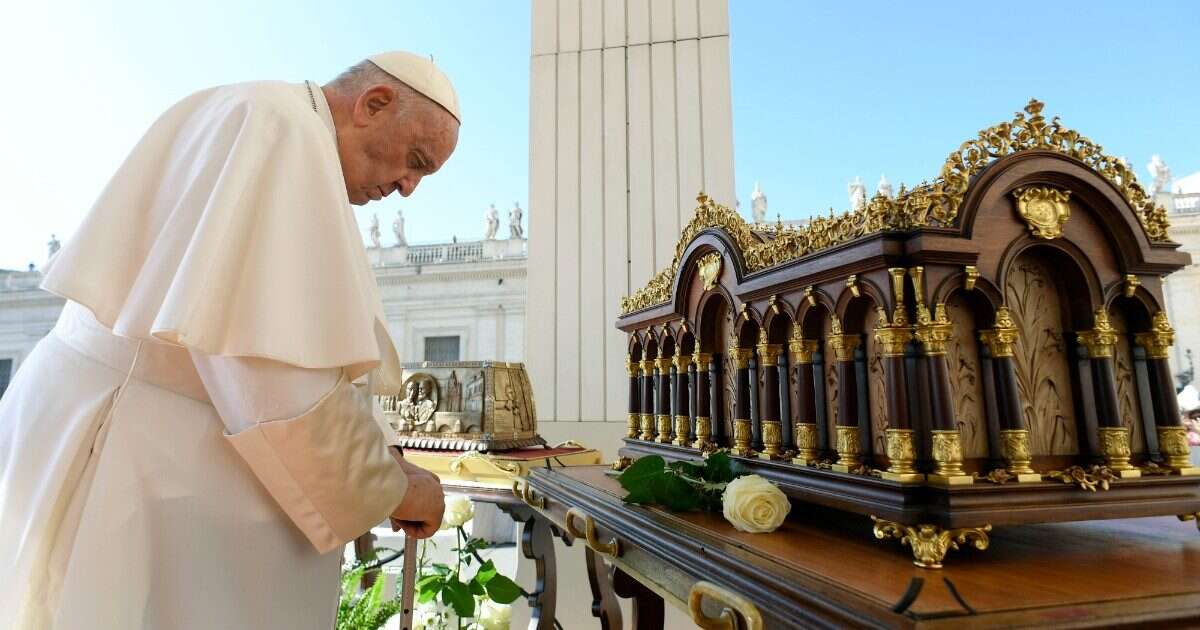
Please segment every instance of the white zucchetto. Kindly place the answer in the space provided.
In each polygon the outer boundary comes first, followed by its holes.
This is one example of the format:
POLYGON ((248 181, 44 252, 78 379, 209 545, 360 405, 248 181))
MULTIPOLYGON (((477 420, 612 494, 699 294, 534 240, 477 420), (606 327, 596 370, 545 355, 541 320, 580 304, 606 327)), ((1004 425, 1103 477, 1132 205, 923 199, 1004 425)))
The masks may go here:
POLYGON ((450 80, 430 59, 405 51, 392 51, 367 57, 370 61, 392 76, 434 101, 445 109, 461 123, 461 118, 458 99, 454 88, 450 80))

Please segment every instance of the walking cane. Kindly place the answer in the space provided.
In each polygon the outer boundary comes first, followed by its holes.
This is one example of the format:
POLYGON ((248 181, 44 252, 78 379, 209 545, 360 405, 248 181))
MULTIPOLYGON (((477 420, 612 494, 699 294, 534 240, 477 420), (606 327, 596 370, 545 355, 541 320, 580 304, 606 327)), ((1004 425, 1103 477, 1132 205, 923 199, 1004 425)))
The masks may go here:
POLYGON ((402 603, 400 630, 411 630, 414 613, 416 571, 417 539, 406 533, 404 543, 401 598, 402 603))

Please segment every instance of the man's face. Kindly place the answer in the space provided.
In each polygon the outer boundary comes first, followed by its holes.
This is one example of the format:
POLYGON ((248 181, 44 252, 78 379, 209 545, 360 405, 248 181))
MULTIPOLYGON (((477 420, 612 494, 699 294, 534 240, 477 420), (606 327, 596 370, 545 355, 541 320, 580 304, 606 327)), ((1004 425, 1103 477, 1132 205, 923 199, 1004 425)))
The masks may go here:
POLYGON ((396 191, 406 198, 416 189, 422 178, 439 170, 453 152, 457 144, 459 124, 449 113, 434 104, 423 102, 412 104, 403 111, 394 88, 379 84, 362 92, 354 103, 350 124, 347 129, 338 129, 338 149, 349 200, 356 206, 379 200, 396 191))

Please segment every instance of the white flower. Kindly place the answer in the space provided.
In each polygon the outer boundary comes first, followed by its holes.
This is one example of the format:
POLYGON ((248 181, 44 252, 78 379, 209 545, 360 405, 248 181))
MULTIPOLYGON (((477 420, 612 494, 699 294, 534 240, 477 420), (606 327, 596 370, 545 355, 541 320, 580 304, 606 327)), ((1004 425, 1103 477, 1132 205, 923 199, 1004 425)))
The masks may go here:
POLYGON ((479 626, 484 630, 509 630, 512 611, 510 605, 497 603, 489 599, 483 599, 479 605, 479 613, 477 617, 479 626))
POLYGON ((723 515, 737 530, 750 533, 759 533, 775 531, 783 522, 791 506, 785 494, 771 482, 757 475, 747 475, 734 480, 727 485, 722 497, 723 515))
POLYGON ((474 514, 473 504, 469 498, 461 495, 457 495, 447 499, 445 503, 445 509, 442 522, 440 529, 448 529, 460 527, 472 519, 474 514))
POLYGON ((413 630, 442 630, 449 627, 450 617, 448 611, 442 609, 437 603, 436 599, 425 603, 419 603, 414 606, 413 613, 413 630))

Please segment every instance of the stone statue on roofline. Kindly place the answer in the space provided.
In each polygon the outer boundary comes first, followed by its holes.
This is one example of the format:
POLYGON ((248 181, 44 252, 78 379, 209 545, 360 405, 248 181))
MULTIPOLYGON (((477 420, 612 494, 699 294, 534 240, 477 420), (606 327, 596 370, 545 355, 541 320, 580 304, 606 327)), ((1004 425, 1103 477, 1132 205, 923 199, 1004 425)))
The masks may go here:
POLYGON ((753 221, 757 224, 761 224, 765 222, 767 211, 767 199, 764 193, 762 192, 758 182, 755 182, 755 186, 751 196, 753 221))
POLYGON ((892 185, 885 175, 882 175, 877 185, 876 195, 881 195, 892 200, 894 197, 894 190, 892 185))
POLYGON ((392 225, 396 241, 396 246, 403 246, 407 245, 405 234, 405 220, 401 210, 398 210, 392 225))
POLYGON ((1148 193, 1152 196, 1160 192, 1168 192, 1171 179, 1171 171, 1159 155, 1154 154, 1147 166, 1152 178, 1152 182, 1148 193))
POLYGON ((379 219, 377 214, 373 214, 370 224, 369 233, 373 248, 377 248, 377 249, 381 247, 381 235, 379 219))
POLYGON ((489 208, 485 213, 485 240, 493 240, 496 238, 500 223, 498 211, 494 204, 489 204, 489 208))
POLYGON ((859 210, 866 206, 866 191, 865 186, 860 177, 856 176, 855 180, 848 185, 850 208, 853 212, 859 210))
POLYGON ((523 212, 518 202, 514 202, 514 206, 509 213, 509 221, 510 239, 519 239, 524 238, 522 223, 523 212))

